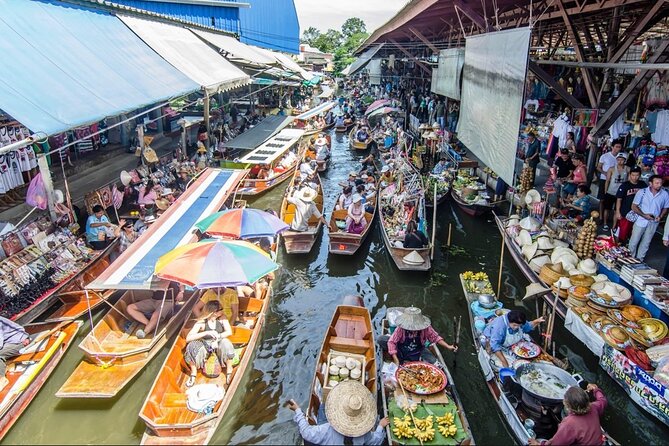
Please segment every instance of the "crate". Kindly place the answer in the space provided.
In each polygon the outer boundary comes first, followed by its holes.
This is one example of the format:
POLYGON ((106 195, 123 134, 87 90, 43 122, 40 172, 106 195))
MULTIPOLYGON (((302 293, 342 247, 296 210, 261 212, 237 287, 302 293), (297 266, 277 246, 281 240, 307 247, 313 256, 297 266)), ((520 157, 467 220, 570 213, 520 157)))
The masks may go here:
MULTIPOLYGON (((334 350, 330 350, 325 368, 323 372, 324 378, 323 393, 322 398, 322 402, 325 403, 327 396, 333 387, 329 386, 329 370, 331 359, 340 355, 349 358, 349 357, 357 360, 361 362, 361 377, 356 380, 365 385, 366 377, 366 360, 365 356, 357 354, 345 352, 339 352, 334 350)), ((348 379, 353 379, 349 377, 348 379)))

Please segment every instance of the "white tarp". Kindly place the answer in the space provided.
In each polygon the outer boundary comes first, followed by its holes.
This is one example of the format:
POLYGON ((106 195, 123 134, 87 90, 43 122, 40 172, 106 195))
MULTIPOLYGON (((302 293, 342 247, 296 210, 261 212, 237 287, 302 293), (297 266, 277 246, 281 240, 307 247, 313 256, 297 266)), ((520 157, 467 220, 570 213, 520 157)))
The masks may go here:
POLYGON ((226 53, 226 58, 233 61, 237 61, 244 63, 258 65, 277 65, 277 59, 261 52, 252 46, 241 42, 231 37, 206 31, 192 29, 190 30, 201 38, 215 46, 226 53))
MULTIPOLYGON (((206 89, 208 93, 232 89, 250 82, 250 77, 227 60, 186 28, 159 22, 149 21, 126 15, 117 16, 148 45, 161 56, 180 71, 206 89)), ((160 83, 160 78, 155 80, 160 83)))
POLYGON ((352 76, 364 68, 384 45, 384 43, 380 44, 372 47, 367 50, 361 55, 348 67, 347 66, 348 71, 345 76, 352 76))
POLYGON ((431 86, 432 92, 454 99, 460 100, 461 95, 460 90, 461 76, 465 58, 465 52, 464 48, 452 48, 450 49, 442 50, 439 55, 438 64, 438 68, 432 72, 432 82, 431 86))
POLYGON ((381 85, 381 71, 382 59, 373 59, 368 63, 369 83, 372 85, 381 85))
POLYGON ((530 35, 530 28, 522 28, 468 37, 466 41, 465 61, 463 73, 460 114, 457 131, 459 139, 480 159, 491 168, 508 184, 513 184, 521 112, 527 66, 530 35))

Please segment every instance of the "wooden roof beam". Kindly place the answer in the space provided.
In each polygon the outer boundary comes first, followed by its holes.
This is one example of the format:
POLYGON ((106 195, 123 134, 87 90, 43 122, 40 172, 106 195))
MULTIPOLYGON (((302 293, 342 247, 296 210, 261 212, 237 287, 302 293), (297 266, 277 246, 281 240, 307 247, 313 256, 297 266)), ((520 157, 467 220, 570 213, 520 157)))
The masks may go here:
POLYGON ((490 30, 484 18, 479 15, 472 7, 467 4, 462 0, 453 0, 454 7, 464 14, 468 18, 477 26, 481 29, 485 31, 490 30))
POLYGON ((387 39, 395 46, 406 56, 410 59, 416 62, 416 63, 426 74, 431 75, 431 69, 425 65, 425 64, 410 53, 403 47, 398 42, 391 38, 387 39))
POLYGON ((608 61, 611 62, 618 62, 629 48, 640 35, 662 19, 666 14, 658 14, 659 11, 666 6, 665 0, 656 0, 655 4, 649 9, 647 13, 634 22, 634 24, 629 28, 623 41, 616 47, 615 51, 608 61))
POLYGON ((439 54, 439 49, 434 45, 417 30, 412 27, 409 27, 409 30, 420 40, 433 51, 433 53, 439 54))
POLYGON ((538 78, 546 84, 573 109, 580 108, 585 108, 573 95, 569 94, 559 82, 555 81, 555 79, 534 61, 529 61, 529 70, 535 74, 538 78))

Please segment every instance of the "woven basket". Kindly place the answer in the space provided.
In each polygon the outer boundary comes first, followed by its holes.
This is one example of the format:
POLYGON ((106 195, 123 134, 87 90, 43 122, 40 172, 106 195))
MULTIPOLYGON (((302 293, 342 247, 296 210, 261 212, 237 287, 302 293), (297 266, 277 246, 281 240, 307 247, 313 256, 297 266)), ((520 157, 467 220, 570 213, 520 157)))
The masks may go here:
POLYGON ((549 285, 553 285, 559 278, 565 276, 565 273, 561 273, 557 272, 551 268, 553 265, 549 263, 542 266, 539 276, 543 282, 549 285))
POLYGON ((568 290, 566 289, 559 289, 558 291, 558 288, 554 286, 551 286, 551 288, 562 300, 567 299, 568 295, 568 290))
POLYGON ((570 276, 570 280, 573 285, 575 286, 579 286, 588 287, 588 288, 595 282, 593 277, 591 276, 586 275, 582 274, 578 274, 570 276))

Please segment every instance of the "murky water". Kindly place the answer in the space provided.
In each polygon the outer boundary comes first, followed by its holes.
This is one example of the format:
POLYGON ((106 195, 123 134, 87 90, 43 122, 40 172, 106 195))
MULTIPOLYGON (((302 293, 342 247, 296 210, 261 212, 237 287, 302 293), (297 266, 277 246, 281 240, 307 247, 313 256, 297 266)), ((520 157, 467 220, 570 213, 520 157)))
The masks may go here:
MULTIPOLYGON (((445 359, 450 368, 478 444, 513 444, 512 440, 482 378, 474 352, 464 299, 457 274, 467 270, 485 270, 496 285, 501 239, 492 220, 470 218, 446 204, 438 209, 435 266, 431 274, 399 273, 385 252, 378 225, 355 257, 328 256, 325 233, 310 254, 305 256, 279 256, 283 269, 276 283, 271 305, 252 367, 247 370, 235 398, 214 438, 214 443, 298 444, 300 439, 292 420, 292 413, 281 405, 292 397, 306 409, 315 360, 332 313, 346 294, 361 294, 372 314, 377 332, 387 307, 413 305, 420 307, 431 317, 435 328, 450 342, 454 336, 453 316, 463 315, 460 346, 455 369, 450 351, 445 359), (452 248, 446 248, 449 223, 453 225, 452 248)), ((136 416, 168 350, 155 358, 138 378, 113 400, 60 400, 53 395, 83 356, 74 345, 38 396, 4 440, 5 444, 82 444, 138 444, 145 426, 136 416)), ((622 444, 659 444, 665 442, 669 430, 636 406, 597 364, 595 357, 571 335, 558 326, 555 338, 584 359, 583 365, 590 374, 589 380, 600 384, 609 398, 609 407, 603 421, 605 428, 622 444)), ((326 215, 330 212, 339 192, 338 182, 345 179, 349 171, 357 167, 359 156, 349 149, 347 137, 338 135, 333 138, 333 162, 324 177, 326 215)), ((503 295, 506 306, 519 305, 527 283, 510 259, 506 259, 503 274, 503 295)), ((283 191, 282 187, 252 203, 253 207, 278 209, 283 191)), ((88 320, 82 329, 77 343, 90 328, 88 320)))

